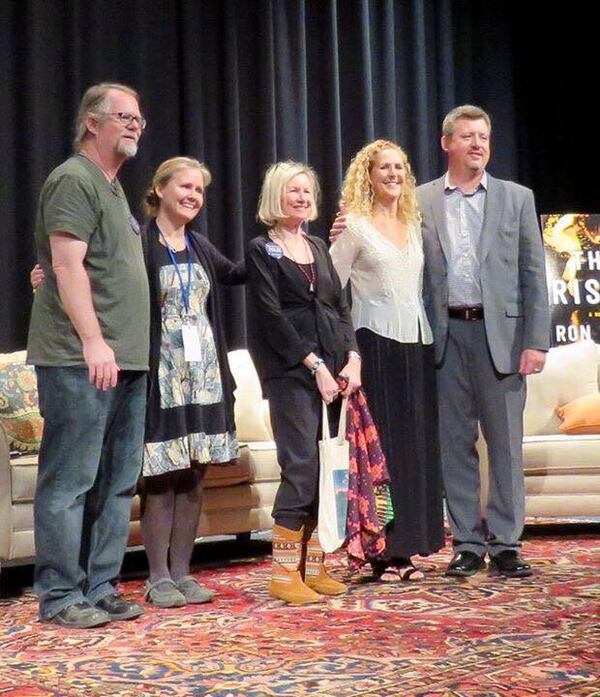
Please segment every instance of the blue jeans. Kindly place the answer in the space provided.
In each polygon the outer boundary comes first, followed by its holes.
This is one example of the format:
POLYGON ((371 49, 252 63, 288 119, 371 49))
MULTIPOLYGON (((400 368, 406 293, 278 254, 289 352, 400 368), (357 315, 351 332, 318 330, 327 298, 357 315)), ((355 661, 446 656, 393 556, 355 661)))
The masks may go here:
POLYGON ((114 582, 118 576, 127 544, 132 494, 141 469, 146 401, 146 373, 134 371, 121 371, 117 386, 104 392, 89 383, 87 367, 36 367, 41 414, 45 418, 34 507, 34 522, 36 557, 34 589, 40 599, 40 619, 49 619, 71 604, 87 600, 93 604, 115 591, 114 582))

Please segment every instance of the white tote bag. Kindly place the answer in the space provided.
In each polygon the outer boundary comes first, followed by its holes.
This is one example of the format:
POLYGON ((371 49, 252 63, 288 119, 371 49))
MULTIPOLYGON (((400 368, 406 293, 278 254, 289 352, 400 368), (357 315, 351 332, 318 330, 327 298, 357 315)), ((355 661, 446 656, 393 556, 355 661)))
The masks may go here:
POLYGON ((349 443, 346 438, 346 427, 348 400, 346 396, 342 401, 338 432, 337 437, 331 438, 326 403, 322 402, 322 438, 319 442, 319 461, 320 465, 319 486, 318 535, 320 544, 323 550, 328 553, 334 551, 343 545, 346 537, 346 523, 348 503, 349 461, 349 443))

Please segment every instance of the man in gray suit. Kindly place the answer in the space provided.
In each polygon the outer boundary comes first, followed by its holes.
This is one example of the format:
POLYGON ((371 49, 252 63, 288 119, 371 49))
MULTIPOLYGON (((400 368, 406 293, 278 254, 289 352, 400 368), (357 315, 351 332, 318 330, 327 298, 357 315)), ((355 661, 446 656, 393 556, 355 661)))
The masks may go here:
POLYGON ((455 108, 444 118, 441 144, 448 157, 448 171, 443 177, 418 187, 417 194, 421 211, 425 260, 424 300, 434 335, 438 376, 441 455, 447 503, 455 554, 445 573, 450 576, 469 576, 484 568, 486 551, 490 557, 490 571, 504 576, 519 577, 531 575, 531 567, 520 557, 520 538, 524 523, 524 484, 522 447, 525 376, 542 370, 549 345, 549 314, 543 248, 532 191, 515 183, 491 177, 485 169, 490 157, 490 118, 482 109, 468 105, 455 108), (479 508, 480 476, 475 445, 479 424, 486 440, 489 457, 489 495, 486 530, 479 508))

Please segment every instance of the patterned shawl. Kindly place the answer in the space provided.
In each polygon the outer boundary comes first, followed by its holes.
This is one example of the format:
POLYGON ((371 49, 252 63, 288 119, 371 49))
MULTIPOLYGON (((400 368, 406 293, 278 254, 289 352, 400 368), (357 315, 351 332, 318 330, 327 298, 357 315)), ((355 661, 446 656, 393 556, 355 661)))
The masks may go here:
POLYGON ((350 457, 346 548, 350 571, 356 571, 368 560, 382 555, 386 547, 385 527, 393 518, 388 471, 378 432, 368 408, 364 391, 360 389, 351 395, 348 401, 347 438, 350 443, 350 457))

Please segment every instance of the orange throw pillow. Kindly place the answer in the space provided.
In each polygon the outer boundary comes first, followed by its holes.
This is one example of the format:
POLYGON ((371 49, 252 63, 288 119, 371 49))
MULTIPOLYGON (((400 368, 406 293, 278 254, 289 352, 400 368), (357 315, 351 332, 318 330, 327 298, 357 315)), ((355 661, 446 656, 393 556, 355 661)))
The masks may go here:
POLYGON ((600 393, 594 393, 580 397, 556 409, 556 413, 562 422, 558 429, 563 433, 570 434, 600 434, 600 393))

